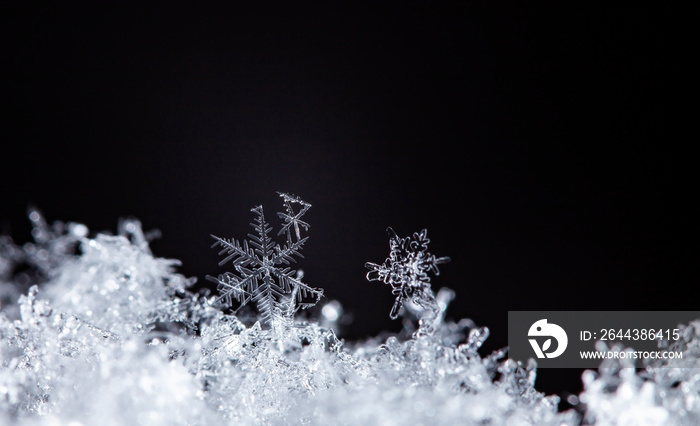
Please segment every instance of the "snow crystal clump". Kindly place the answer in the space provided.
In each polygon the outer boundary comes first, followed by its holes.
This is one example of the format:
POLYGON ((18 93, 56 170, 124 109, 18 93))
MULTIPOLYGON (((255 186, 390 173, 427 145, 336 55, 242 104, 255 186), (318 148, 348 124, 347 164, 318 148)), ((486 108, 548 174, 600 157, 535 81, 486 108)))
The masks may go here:
POLYGON ((369 280, 387 282, 396 298, 390 317, 403 317, 404 330, 396 335, 349 343, 338 337, 337 326, 347 316, 338 300, 319 305, 320 317, 297 315, 298 311, 321 301, 322 290, 305 285, 302 272, 289 266, 301 255, 309 225, 301 218, 312 205, 295 196, 280 192, 284 211, 279 213, 283 243, 274 243, 261 205, 255 208, 254 232, 245 240, 215 238, 215 244, 233 270, 212 278, 220 293, 210 297, 207 290, 191 291, 194 280, 175 272, 179 261, 155 257, 137 219, 122 220, 116 235, 100 234, 89 236, 85 225, 48 225, 36 210, 29 210, 36 242, 20 247, 7 237, 0 238, 0 284, 5 298, 0 306, 0 424, 211 425, 402 425, 409 424, 512 425, 643 424, 694 425, 700 418, 700 364, 700 342, 698 322, 682 328, 683 338, 672 348, 684 352, 683 360, 663 361, 674 365, 650 364, 639 374, 624 364, 603 365, 599 372, 586 372, 579 410, 559 411, 559 397, 536 391, 536 361, 506 359, 507 347, 486 355, 479 352, 490 331, 466 319, 455 322, 445 316, 454 292, 444 287, 434 294, 430 280, 447 258, 430 255, 426 230, 402 239, 390 230, 390 254, 383 264, 367 263, 369 280), (249 304, 257 306, 258 314, 245 310, 249 304), (30 269, 15 272, 21 262, 30 269), (235 311, 227 310, 236 301, 235 311))
POLYGON ((156 320, 172 320, 176 318, 161 318, 162 308, 171 303, 176 294, 181 293, 194 282, 174 272, 174 267, 181 263, 176 260, 154 258, 144 241, 140 226, 135 222, 128 227, 132 229, 131 242, 128 234, 114 236, 101 234, 93 239, 83 239, 81 243, 82 256, 65 264, 51 281, 44 285, 45 293, 55 309, 71 314, 94 325, 119 335, 147 330, 154 327, 156 320))

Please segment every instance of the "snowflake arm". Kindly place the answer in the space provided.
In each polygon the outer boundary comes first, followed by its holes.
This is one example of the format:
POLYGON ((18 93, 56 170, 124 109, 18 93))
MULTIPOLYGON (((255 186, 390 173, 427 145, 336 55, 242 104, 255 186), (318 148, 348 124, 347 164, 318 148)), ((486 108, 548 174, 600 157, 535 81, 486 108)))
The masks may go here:
POLYGON ((205 277, 210 281, 217 283, 217 289, 220 294, 216 301, 225 303, 227 305, 232 305, 232 300, 235 299, 242 305, 247 304, 251 297, 250 293, 244 289, 247 284, 246 280, 241 280, 233 274, 229 272, 227 272, 218 276, 218 278, 209 276, 205 277))
POLYGON ((256 214, 255 223, 251 224, 259 235, 247 234, 251 241, 250 244, 255 248, 255 252, 258 256, 258 259, 262 259, 263 263, 264 263, 266 259, 270 257, 275 248, 275 245, 267 234, 272 230, 265 220, 262 206, 258 206, 250 210, 256 214))
POLYGON ((226 239, 211 235, 216 241, 212 246, 212 248, 218 245, 222 247, 222 248, 218 255, 228 254, 228 256, 219 262, 219 267, 231 261, 233 261, 234 266, 242 265, 245 266, 252 264, 256 265, 259 263, 252 249, 250 249, 246 240, 245 239, 242 245, 238 243, 235 239, 226 239))
POLYGON ((288 245, 286 245, 277 252, 275 257, 272 258, 273 263, 277 264, 281 263, 288 264, 291 262, 297 263, 293 256, 304 258, 304 256, 299 252, 303 248, 303 244, 307 241, 308 237, 306 237, 296 242, 288 245))
POLYGON ((301 302, 306 296, 313 296, 316 300, 312 303, 301 303, 302 307, 309 307, 315 305, 323 295, 323 290, 310 287, 299 279, 293 276, 298 272, 289 268, 283 269, 276 269, 273 274, 278 278, 284 289, 288 292, 292 289, 296 289, 296 297, 298 302, 301 302))

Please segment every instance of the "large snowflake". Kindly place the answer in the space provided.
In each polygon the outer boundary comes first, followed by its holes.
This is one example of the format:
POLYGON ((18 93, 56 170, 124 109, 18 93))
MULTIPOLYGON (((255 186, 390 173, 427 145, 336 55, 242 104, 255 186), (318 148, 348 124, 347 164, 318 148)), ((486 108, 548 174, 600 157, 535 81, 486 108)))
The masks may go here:
POLYGON ((219 264, 233 263, 236 273, 227 272, 216 277, 207 276, 209 280, 217 283, 219 294, 218 301, 222 301, 230 306, 234 298, 242 307, 250 302, 255 302, 264 322, 271 326, 275 320, 283 318, 289 314, 288 305, 284 303, 286 295, 292 295, 298 302, 298 307, 304 308, 314 305, 323 295, 322 289, 313 288, 302 282, 300 273, 288 266, 292 262, 296 262, 295 257, 303 258, 300 252, 309 237, 301 237, 301 229, 308 230, 309 225, 300 219, 312 205, 298 197, 284 193, 279 193, 283 200, 285 211, 277 214, 285 222, 277 235, 286 233, 286 241, 284 246, 274 242, 268 234, 273 230, 265 219, 262 205, 250 210, 256 214, 255 223, 251 224, 256 234, 247 234, 251 241, 245 240, 241 243, 234 239, 226 239, 211 235, 216 241, 212 247, 221 246, 219 255, 227 255, 219 264), (316 299, 311 302, 301 303, 310 296, 316 299), (298 206, 298 211, 293 210, 298 206))
POLYGON ((389 316, 394 320, 398 317, 400 309, 407 300, 411 300, 420 305, 424 305, 426 301, 433 299, 428 272, 439 275, 438 265, 449 261, 449 257, 437 257, 426 250, 430 241, 427 237, 427 230, 423 229, 420 233, 416 232, 412 237, 400 238, 390 226, 386 229, 390 236, 390 255, 382 265, 368 262, 364 265, 371 271, 367 273, 367 279, 371 281, 382 281, 392 287, 392 293, 397 297, 389 316))

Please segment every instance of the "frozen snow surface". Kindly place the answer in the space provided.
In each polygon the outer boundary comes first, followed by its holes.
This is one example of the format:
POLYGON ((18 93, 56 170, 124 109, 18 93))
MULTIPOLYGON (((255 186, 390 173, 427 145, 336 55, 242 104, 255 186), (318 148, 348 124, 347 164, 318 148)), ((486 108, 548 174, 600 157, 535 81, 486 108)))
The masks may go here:
MULTIPOLYGON (((639 371, 619 360, 583 374, 584 391, 579 395, 577 409, 558 412, 559 397, 545 395, 535 389, 536 361, 506 359, 506 348, 487 355, 478 352, 489 331, 467 319, 455 322, 445 320, 445 312, 455 293, 447 289, 433 292, 430 274, 437 275, 437 265, 449 260, 429 254, 426 230, 401 239, 390 229, 390 254, 383 264, 367 263, 369 280, 388 283, 397 299, 390 316, 404 316, 413 327, 388 338, 348 343, 336 337, 335 326, 343 309, 339 302, 321 299, 322 291, 302 282, 302 273, 290 266, 299 258, 309 225, 300 218, 312 206, 300 198, 280 192, 285 212, 280 212, 282 243, 274 243, 261 206, 254 208, 254 234, 242 241, 215 237, 215 244, 234 271, 211 279, 218 285, 219 295, 191 290, 195 280, 176 273, 178 261, 154 257, 137 219, 122 220, 116 235, 98 234, 90 237, 86 225, 57 222, 49 226, 36 208, 29 211, 33 242, 18 246, 8 237, 0 237, 0 424, 17 425, 421 425, 700 425, 700 321, 681 326, 682 338, 667 349, 684 352, 683 360, 672 360, 674 368, 658 363, 639 371), (321 303, 318 317, 299 317, 297 310, 321 303)), ((620 346, 601 350, 625 350, 620 346)))

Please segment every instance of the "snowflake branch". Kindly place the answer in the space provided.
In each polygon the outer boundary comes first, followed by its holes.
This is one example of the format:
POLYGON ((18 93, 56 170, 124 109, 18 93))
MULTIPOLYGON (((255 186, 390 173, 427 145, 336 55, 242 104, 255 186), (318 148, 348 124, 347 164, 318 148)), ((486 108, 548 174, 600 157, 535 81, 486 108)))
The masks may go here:
POLYGON ((212 248, 219 245, 223 248, 219 253, 220 256, 228 252, 229 256, 220 261, 218 266, 222 266, 226 263, 233 260, 234 267, 240 265, 246 266, 249 264, 262 265, 255 256, 252 249, 248 248, 248 242, 244 241, 242 246, 234 239, 229 240, 212 235, 211 235, 216 241, 212 246, 212 248))

